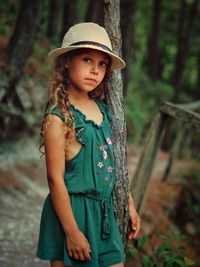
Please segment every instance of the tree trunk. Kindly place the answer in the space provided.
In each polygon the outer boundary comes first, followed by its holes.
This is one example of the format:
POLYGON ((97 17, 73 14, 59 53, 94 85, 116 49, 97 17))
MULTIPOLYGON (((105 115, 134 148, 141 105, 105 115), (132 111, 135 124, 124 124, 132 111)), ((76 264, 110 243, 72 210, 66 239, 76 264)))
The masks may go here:
POLYGON ((124 59, 126 63, 126 67, 123 71, 123 81, 124 93, 123 91, 124 97, 127 93, 129 83, 132 78, 130 72, 130 70, 131 64, 133 60, 133 56, 134 36, 134 15, 137 3, 137 0, 122 0, 120 5, 121 15, 121 20, 122 38, 123 42, 122 43, 122 51, 123 59, 124 59))
POLYGON ((49 3, 49 13, 48 24, 47 35, 50 40, 54 42, 56 39, 57 41, 58 33, 58 26, 59 18, 61 14, 61 6, 62 2, 55 0, 50 0, 49 3))
POLYGON ((186 1, 181 1, 180 14, 179 21, 179 25, 177 33, 178 41, 177 39, 177 44, 178 48, 177 53, 175 67, 172 79, 172 84, 174 87, 174 96, 172 101, 177 103, 179 99, 179 95, 181 90, 183 73, 186 63, 189 50, 189 45, 193 26, 195 18, 197 14, 197 10, 198 0, 194 0, 191 6, 187 7, 187 5, 186 1))
POLYGON ((99 0, 100 1, 95 1, 95 5, 93 0, 90 0, 88 6, 86 17, 86 21, 88 21, 96 23, 102 26, 103 24, 103 1, 99 0))
MULTIPOLYGON (((128 204, 129 184, 127 166, 126 136, 127 132, 124 114, 124 108, 122 104, 123 92, 123 87, 121 75, 121 71, 114 71, 111 75, 110 79, 107 85, 106 96, 107 101, 111 109, 114 116, 114 120, 112 124, 112 136, 114 143, 114 150, 116 162, 116 177, 115 186, 113 194, 113 198, 116 216, 124 244, 126 244, 126 238, 128 226, 129 210, 128 204)), ((121 44, 120 21, 120 7, 119 0, 104 0, 104 24, 107 31, 112 41, 113 51, 120 56, 121 44)))
POLYGON ((60 37, 61 43, 64 35, 70 27, 77 23, 77 19, 76 8, 77 1, 76 0, 70 1, 72 0, 64 0, 63 13, 62 25, 60 37))
POLYGON ((155 80, 159 79, 160 72, 159 68, 160 64, 160 58, 158 44, 159 39, 160 29, 161 8, 161 0, 154 0, 153 8, 152 21, 151 29, 149 34, 148 43, 148 49, 146 61, 147 73, 148 71, 149 76, 152 81, 157 81, 155 80))
POLYGON ((28 58, 36 33, 37 26, 39 22, 40 17, 41 5, 41 1, 39 0, 31 1, 33 0, 22 0, 20 9, 16 24, 11 39, 10 39, 6 53, 7 62, 9 70, 9 87, 12 91, 14 87, 15 87, 19 80, 22 74, 24 66, 28 58))
POLYGON ((7 47, 3 53, 4 64, 2 65, 0 73, 0 100, 1 104, 0 107, 1 133, 1 137, 5 137, 12 136, 16 135, 16 132, 27 128, 27 122, 24 118, 24 106, 22 102, 16 89, 19 81, 22 76, 24 67, 29 56, 30 51, 33 44, 36 33, 37 26, 40 18, 41 4, 40 0, 33 1, 29 0, 22 0, 21 3, 16 23, 10 40, 7 47))

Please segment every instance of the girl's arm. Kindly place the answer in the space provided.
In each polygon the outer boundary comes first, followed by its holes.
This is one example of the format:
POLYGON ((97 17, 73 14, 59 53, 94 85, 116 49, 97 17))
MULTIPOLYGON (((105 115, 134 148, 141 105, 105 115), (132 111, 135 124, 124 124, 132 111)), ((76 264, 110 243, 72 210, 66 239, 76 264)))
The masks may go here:
POLYGON ((130 222, 131 230, 129 234, 128 233, 128 238, 129 240, 133 239, 137 239, 135 238, 137 237, 140 230, 141 222, 140 223, 140 218, 136 210, 133 198, 130 192, 129 194, 129 202, 130 218, 129 217, 130 222))
POLYGON ((54 115, 50 114, 46 118, 48 122, 44 128, 44 138, 45 152, 47 173, 48 181, 52 202, 55 209, 57 215, 61 223, 67 239, 67 245, 69 256, 73 257, 80 260, 90 260, 90 248, 89 243, 83 234, 79 231, 78 226, 74 217, 73 212, 71 206, 69 195, 64 181, 65 161, 65 139, 63 123, 61 119, 54 115))

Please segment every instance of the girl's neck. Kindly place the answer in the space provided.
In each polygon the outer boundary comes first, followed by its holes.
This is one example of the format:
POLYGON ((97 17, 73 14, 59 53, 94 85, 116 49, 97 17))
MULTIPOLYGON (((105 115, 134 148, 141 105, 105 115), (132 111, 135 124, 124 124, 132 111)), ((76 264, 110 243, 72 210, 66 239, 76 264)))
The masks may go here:
POLYGON ((87 92, 78 92, 74 90, 70 90, 70 89, 69 87, 68 92, 69 102, 73 104, 74 102, 74 104, 83 102, 85 103, 89 101, 91 101, 91 100, 87 92))

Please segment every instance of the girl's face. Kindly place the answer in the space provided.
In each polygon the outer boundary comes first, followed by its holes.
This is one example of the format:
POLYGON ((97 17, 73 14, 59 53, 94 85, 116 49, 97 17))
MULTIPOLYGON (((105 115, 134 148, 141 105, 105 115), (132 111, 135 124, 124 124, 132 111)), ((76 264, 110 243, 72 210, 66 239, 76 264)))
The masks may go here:
POLYGON ((99 86, 103 79, 105 75, 110 59, 108 55, 106 53, 99 51, 91 49, 81 49, 78 53, 74 55, 70 58, 69 62, 66 63, 66 68, 68 69, 69 79, 70 84, 69 85, 69 90, 75 90, 80 92, 81 93, 88 93, 95 89, 98 85, 99 86))

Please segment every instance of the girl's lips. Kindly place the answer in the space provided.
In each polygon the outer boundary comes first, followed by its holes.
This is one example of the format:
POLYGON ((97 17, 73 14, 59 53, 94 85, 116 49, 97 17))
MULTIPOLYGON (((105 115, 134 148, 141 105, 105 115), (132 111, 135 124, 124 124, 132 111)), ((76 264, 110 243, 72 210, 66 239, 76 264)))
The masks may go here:
POLYGON ((86 80, 90 82, 97 83, 97 80, 92 78, 85 78, 86 80))

